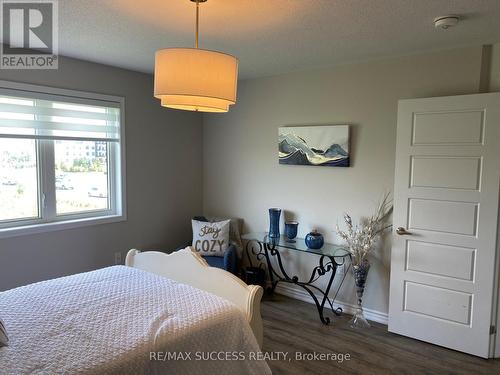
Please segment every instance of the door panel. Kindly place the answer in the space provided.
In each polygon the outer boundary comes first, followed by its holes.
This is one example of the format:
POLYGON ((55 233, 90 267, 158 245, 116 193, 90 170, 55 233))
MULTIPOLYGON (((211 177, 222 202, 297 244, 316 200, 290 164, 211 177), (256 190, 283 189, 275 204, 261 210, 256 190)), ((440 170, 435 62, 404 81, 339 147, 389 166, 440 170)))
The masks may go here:
POLYGON ((481 144, 484 124, 484 115, 483 111, 475 110, 471 111, 446 112, 428 113, 424 112, 418 113, 414 113, 413 136, 413 145, 438 144, 481 144))
POLYGON ((406 270, 415 271, 419 272, 469 281, 473 281, 474 273, 475 255, 476 249, 466 248, 419 241, 411 241, 407 241, 406 270))
POLYGON ((411 176, 411 183, 410 187, 431 187, 452 189, 479 190, 481 158, 475 157, 442 157, 420 156, 418 157, 412 157, 411 176))
POLYGON ((401 334, 487 358, 489 351, 497 231, 500 176, 500 94, 480 94, 451 97, 405 100, 399 101, 394 200, 394 228, 405 227, 411 235, 398 235, 394 229, 391 259, 391 282, 389 316, 389 331, 401 334))
POLYGON ((459 323, 466 325, 470 324, 471 301, 472 295, 470 294, 432 286, 410 282, 405 282, 404 311, 408 311, 434 318, 438 318, 447 321, 459 323))
POLYGON ((478 204, 469 202, 445 201, 426 199, 421 199, 409 198, 408 229, 421 229, 431 231, 472 236, 476 234, 478 204))

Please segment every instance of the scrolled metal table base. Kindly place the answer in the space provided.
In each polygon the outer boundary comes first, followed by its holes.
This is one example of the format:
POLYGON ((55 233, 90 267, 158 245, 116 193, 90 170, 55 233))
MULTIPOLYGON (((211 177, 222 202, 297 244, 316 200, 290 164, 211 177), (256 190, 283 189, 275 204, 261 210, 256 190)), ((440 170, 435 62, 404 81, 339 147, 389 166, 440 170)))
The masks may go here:
POLYGON ((267 290, 269 293, 273 293, 278 283, 283 282, 293 284, 298 286, 305 290, 312 298, 316 306, 321 322, 327 326, 330 322, 330 318, 324 316, 324 310, 327 305, 336 316, 340 316, 343 311, 341 307, 335 308, 333 303, 349 269, 345 270, 344 275, 336 292, 333 298, 329 298, 329 293, 336 275, 338 267, 345 265, 345 258, 341 256, 342 262, 338 263, 336 257, 327 255, 320 255, 319 264, 313 268, 310 278, 306 281, 300 281, 297 275, 290 277, 284 268, 280 253, 275 244, 253 240, 248 240, 246 247, 246 253, 252 268, 253 264, 251 255, 255 257, 260 263, 265 260, 271 285, 267 290), (312 284, 321 277, 326 275, 330 273, 329 279, 326 287, 324 290, 312 284), (271 262, 272 257, 276 259, 280 273, 276 271, 271 262), (321 296, 320 300, 314 291, 318 292, 321 296), (257 248, 253 245, 258 244, 257 248))

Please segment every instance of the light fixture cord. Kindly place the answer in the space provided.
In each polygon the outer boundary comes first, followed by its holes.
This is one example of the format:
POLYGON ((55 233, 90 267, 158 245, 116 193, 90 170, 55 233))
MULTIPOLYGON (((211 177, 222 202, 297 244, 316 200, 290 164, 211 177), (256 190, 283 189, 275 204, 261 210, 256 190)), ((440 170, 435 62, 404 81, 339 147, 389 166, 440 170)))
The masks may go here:
POLYGON ((199 0, 196 0, 196 23, 195 42, 195 46, 198 50, 199 44, 199 0))

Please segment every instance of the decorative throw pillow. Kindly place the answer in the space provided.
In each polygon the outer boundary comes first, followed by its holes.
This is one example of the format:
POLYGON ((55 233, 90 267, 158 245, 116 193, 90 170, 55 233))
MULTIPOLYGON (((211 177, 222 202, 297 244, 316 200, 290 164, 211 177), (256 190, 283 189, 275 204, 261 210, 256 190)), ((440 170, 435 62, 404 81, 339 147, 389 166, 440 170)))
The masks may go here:
POLYGON ((229 246, 229 234, 230 220, 227 220, 219 222, 208 222, 192 220, 193 240, 192 247, 203 256, 224 256, 224 253, 229 246))
POLYGON ((239 249, 241 249, 243 245, 242 244, 240 232, 241 232, 242 220, 243 219, 235 218, 230 218, 212 217, 208 217, 208 221, 213 222, 228 220, 230 220, 230 226, 229 239, 230 245, 234 245, 235 246, 239 249))
POLYGON ((2 320, 0 318, 0 347, 5 346, 7 346, 9 341, 7 334, 7 332, 2 320))

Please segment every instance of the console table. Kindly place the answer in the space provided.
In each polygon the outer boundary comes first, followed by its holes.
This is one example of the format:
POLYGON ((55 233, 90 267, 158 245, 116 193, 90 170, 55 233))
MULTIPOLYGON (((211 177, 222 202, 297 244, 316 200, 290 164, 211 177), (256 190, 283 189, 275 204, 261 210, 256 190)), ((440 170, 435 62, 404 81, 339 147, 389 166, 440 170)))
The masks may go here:
POLYGON ((316 250, 307 248, 304 239, 298 238, 291 241, 284 236, 277 238, 270 238, 267 233, 261 232, 259 233, 249 233, 242 236, 243 239, 247 241, 246 248, 246 254, 251 265, 253 268, 253 262, 252 258, 254 257, 260 262, 265 260, 271 285, 268 289, 268 292, 273 293, 276 287, 279 282, 291 283, 300 287, 307 291, 312 298, 317 308, 321 322, 324 324, 330 324, 330 318, 324 316, 324 310, 326 302, 335 315, 339 316, 343 312, 341 307, 334 308, 333 303, 342 285, 346 275, 350 267, 350 253, 342 247, 336 245, 325 243, 322 248, 316 250), (280 253, 280 249, 285 249, 313 254, 319 256, 319 264, 312 269, 310 279, 301 281, 297 276, 289 276, 283 265, 280 253), (333 298, 329 298, 329 293, 337 271, 338 267, 344 267, 344 274, 338 286, 335 291, 333 298), (321 289, 313 283, 321 277, 328 277, 329 273, 329 278, 325 289, 321 289), (276 259, 280 273, 273 266, 271 259, 276 259), (314 292, 318 292, 322 297, 320 301, 314 292))

